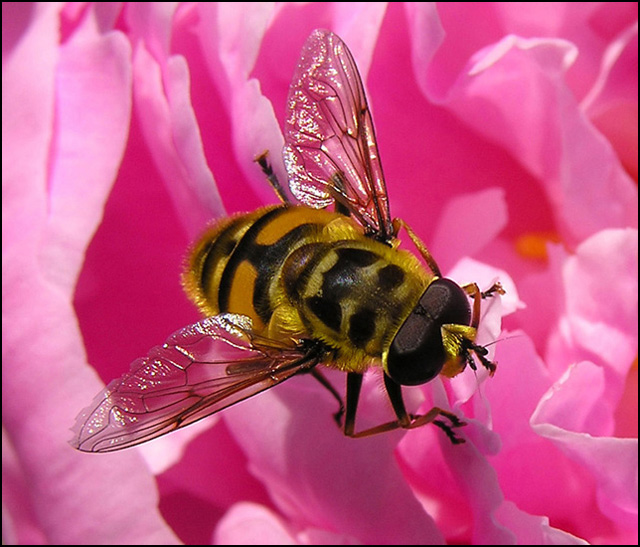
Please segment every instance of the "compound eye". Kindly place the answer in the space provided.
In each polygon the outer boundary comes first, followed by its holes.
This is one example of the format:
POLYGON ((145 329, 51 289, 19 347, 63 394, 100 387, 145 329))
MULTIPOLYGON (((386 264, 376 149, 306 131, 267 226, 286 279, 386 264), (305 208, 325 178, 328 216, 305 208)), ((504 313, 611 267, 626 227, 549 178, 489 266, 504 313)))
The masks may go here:
POLYGON ((390 346, 386 359, 383 365, 386 373, 395 381, 403 385, 419 385, 429 381, 439 374, 445 364, 446 356, 442 340, 441 327, 446 324, 469 325, 471 314, 468 298, 462 289, 453 281, 446 279, 437 279, 428 286, 414 309, 398 330, 390 346))

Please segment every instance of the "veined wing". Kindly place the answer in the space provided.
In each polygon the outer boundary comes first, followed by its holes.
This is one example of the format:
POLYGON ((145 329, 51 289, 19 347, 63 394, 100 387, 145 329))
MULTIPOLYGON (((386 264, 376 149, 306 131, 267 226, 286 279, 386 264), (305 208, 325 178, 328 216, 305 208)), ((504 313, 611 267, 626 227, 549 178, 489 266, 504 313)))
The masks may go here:
POLYGON ((285 124, 285 148, 283 154, 289 177, 289 186, 294 196, 305 205, 316 208, 323 208, 335 202, 347 210, 364 228, 366 233, 384 241, 391 239, 394 233, 390 215, 386 187, 378 153, 373 124, 359 72, 350 51, 338 36, 326 30, 315 30, 306 41, 290 88, 287 105, 288 115, 285 124))
POLYGON ((110 383, 78 417, 71 444, 83 452, 109 452, 136 445, 192 423, 281 382, 302 370, 313 367, 318 361, 318 357, 299 349, 254 336, 251 331, 249 317, 231 314, 220 314, 186 327, 172 334, 163 345, 152 348, 147 356, 134 361, 129 372, 110 383))

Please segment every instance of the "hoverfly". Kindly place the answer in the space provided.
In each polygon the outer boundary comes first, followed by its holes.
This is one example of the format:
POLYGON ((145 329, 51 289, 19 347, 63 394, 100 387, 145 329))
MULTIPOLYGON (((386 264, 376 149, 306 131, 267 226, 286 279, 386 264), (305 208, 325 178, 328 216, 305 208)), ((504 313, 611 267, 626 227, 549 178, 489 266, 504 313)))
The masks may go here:
POLYGON ((377 148, 372 119, 355 61, 344 42, 330 31, 316 30, 307 39, 289 92, 283 156, 289 177, 289 193, 280 185, 264 154, 257 160, 283 203, 223 219, 208 229, 191 249, 182 278, 185 291, 207 318, 181 329, 132 364, 130 371, 108 385, 78 418, 72 445, 85 452, 107 452, 131 447, 192 423, 273 386, 297 374, 309 372, 331 391, 341 405, 335 416, 347 437, 363 437, 400 428, 409 429, 433 422, 455 443, 464 441, 453 431, 464 423, 453 414, 437 407, 418 417, 406 412, 400 386, 424 384, 439 374, 452 377, 469 365, 476 370, 474 356, 492 375, 496 365, 487 358, 487 350, 475 343, 482 298, 503 291, 498 283, 482 293, 475 283, 461 287, 443 276, 427 248, 406 224, 390 216, 386 187, 377 148), (393 421, 356 432, 355 419, 363 374, 371 365, 382 367, 384 383, 396 417, 393 421), (316 367, 321 364, 347 372, 346 403, 316 367), (428 267, 424 266, 414 254, 399 248, 398 232, 403 227, 428 267))

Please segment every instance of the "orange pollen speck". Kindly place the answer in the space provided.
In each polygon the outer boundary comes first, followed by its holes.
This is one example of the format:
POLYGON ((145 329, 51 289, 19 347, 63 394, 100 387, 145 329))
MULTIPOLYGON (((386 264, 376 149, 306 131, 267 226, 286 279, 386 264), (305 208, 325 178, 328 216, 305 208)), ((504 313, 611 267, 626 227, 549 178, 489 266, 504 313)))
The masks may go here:
POLYGON ((560 242, 560 238, 558 234, 554 232, 532 232, 521 235, 515 242, 516 251, 523 257, 536 260, 542 260, 546 261, 547 257, 547 243, 556 243, 560 242))

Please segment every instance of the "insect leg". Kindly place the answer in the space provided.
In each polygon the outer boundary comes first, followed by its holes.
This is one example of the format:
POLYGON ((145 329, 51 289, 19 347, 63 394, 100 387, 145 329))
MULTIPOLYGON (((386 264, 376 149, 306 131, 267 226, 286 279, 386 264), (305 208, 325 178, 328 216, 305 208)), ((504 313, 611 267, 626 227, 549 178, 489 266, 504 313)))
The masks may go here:
POLYGON ((475 283, 471 283, 462 287, 462 288, 473 300, 473 305, 471 325, 469 325, 475 329, 477 329, 479 324, 481 308, 481 302, 482 294, 477 284, 475 283))
POLYGON ((321 371, 316 368, 312 368, 310 372, 314 378, 315 378, 332 394, 339 404, 339 410, 334 414, 334 418, 340 428, 342 425, 342 418, 345 412, 345 407, 341 396, 334 387, 327 379, 322 373, 321 371))
POLYGON ((355 420, 358 402, 362 385, 363 375, 359 373, 349 372, 347 375, 346 402, 346 412, 344 426, 344 432, 346 436, 352 437, 356 437, 355 430, 355 420))
POLYGON ((452 429, 466 425, 454 414, 435 406, 424 415, 409 415, 406 411, 402 396, 401 385, 394 381, 385 374, 384 377, 386 388, 395 412, 398 417, 397 426, 406 429, 413 429, 431 423, 442 429, 453 444, 461 444, 466 441, 456 436, 452 429), (443 420, 437 419, 440 416, 449 419, 450 425, 443 420))
MULTIPOLYGON (((359 373, 355 373, 349 372, 347 376, 346 411, 344 429, 344 434, 349 437, 354 438, 359 438, 371 436, 380 433, 397 429, 401 426, 398 420, 382 424, 378 426, 356 433, 355 430, 355 421, 358 402, 361 389, 363 376, 359 373)), ((405 410, 406 420, 406 425, 409 426, 411 421, 405 410)), ((400 398, 400 404, 403 409, 405 405, 400 398)))
MULTIPOLYGON (((446 411, 437 407, 435 407, 422 417, 428 417, 440 415, 448 418, 452 425, 450 425, 443 421, 436 419, 432 419, 432 423, 441 429, 448 437, 452 444, 464 444, 465 440, 455 435, 453 428, 461 427, 466 425, 466 423, 459 420, 455 414, 446 411), (433 414, 435 411, 437 414, 433 414)), ((424 424, 420 423, 415 426, 412 423, 412 427, 416 427, 424 424)))
MULTIPOLYGON (((474 330, 478 328, 480 318, 481 304, 481 300, 491 296, 495 293, 502 294, 505 292, 499 282, 495 282, 486 292, 481 292, 477 284, 471 283, 461 288, 474 300, 472 315, 471 326, 474 330)), ((463 357, 472 368, 475 369, 470 353, 473 352, 484 367, 493 375, 496 369, 496 364, 489 360, 486 356, 488 352, 485 347, 475 344, 471 338, 464 337, 462 341, 464 352, 463 357)))
POLYGON ((415 247, 420 253, 429 267, 436 276, 441 277, 443 276, 435 260, 425 245, 413 230, 401 219, 395 218, 393 222, 395 232, 398 233, 401 228, 404 228, 415 247))
POLYGON ((354 438, 362 438, 397 429, 412 429, 429 423, 433 423, 444 431, 453 444, 460 444, 466 442, 455 435, 453 429, 467 424, 458 419, 456 415, 437 407, 433 408, 424 415, 414 416, 407 413, 402 396, 401 386, 385 374, 384 376, 385 386, 398 419, 355 433, 355 411, 362 381, 362 375, 355 373, 348 373, 356 377, 351 385, 348 376, 347 383, 347 415, 345 421, 345 435, 354 438), (437 419, 439 415, 445 417, 451 422, 451 426, 442 420, 437 419), (349 388, 352 384, 352 392, 349 388))
POLYGON ((351 212, 348 206, 344 202, 346 199, 344 189, 345 188, 344 175, 342 172, 336 172, 331 178, 333 185, 332 190, 332 194, 334 198, 334 203, 335 211, 348 217, 351 216, 351 212))
POLYGON ((406 428, 410 427, 412 419, 407 412, 404 403, 400 384, 394 381, 386 374, 384 374, 384 381, 387 392, 397 418, 398 427, 406 428))
POLYGON ((504 290, 499 282, 495 282, 487 291, 481 292, 477 284, 475 283, 471 283, 464 286, 462 288, 474 301, 473 312, 471 326, 477 329, 479 323, 480 315, 481 300, 494 295, 494 293, 505 294, 504 290))
POLYGON ((504 295, 506 291, 503 288, 500 282, 498 281, 493 284, 488 290, 481 292, 481 296, 483 300, 484 299, 493 296, 495 292, 501 295, 504 295))
POLYGON ((284 203, 292 203, 279 181, 272 167, 267 158, 268 154, 267 150, 255 158, 255 160, 259 165, 266 176, 268 181, 275 191, 279 199, 284 203))

